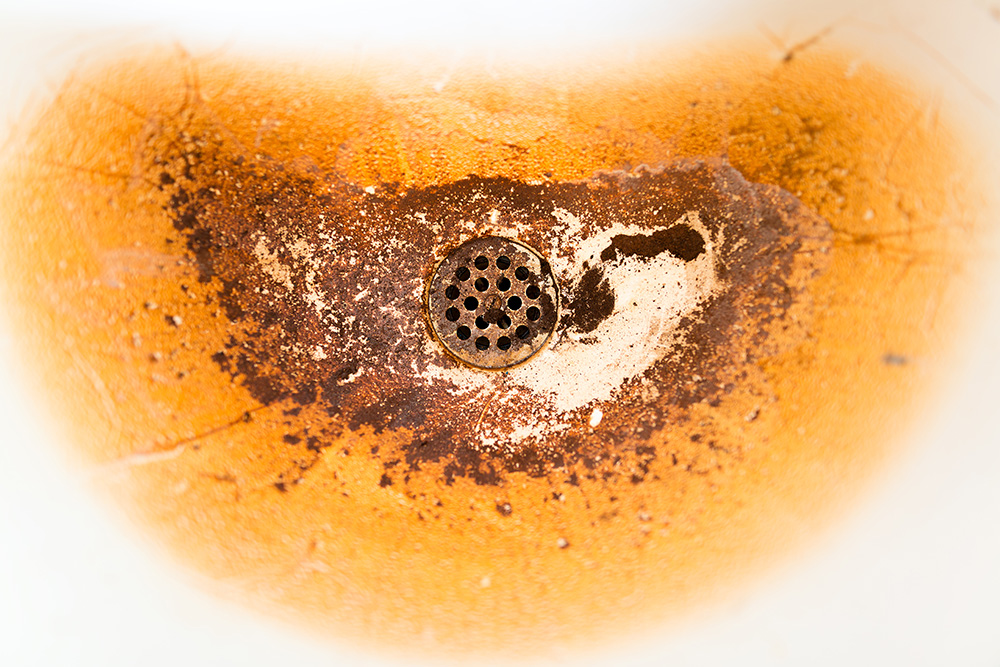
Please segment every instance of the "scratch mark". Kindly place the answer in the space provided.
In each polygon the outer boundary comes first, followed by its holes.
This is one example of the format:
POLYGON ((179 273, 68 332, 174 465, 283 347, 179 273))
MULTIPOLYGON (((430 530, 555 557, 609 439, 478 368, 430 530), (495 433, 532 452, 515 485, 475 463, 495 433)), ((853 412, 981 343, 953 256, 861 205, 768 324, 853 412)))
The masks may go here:
POLYGON ((798 54, 816 45, 834 31, 845 19, 840 19, 823 28, 807 38, 788 47, 784 40, 779 37, 764 24, 758 24, 757 28, 765 37, 770 42, 783 52, 782 62, 788 63, 798 54))
MULTIPOLYGON (((126 467, 149 464, 173 459, 182 454, 187 446, 246 422, 250 421, 251 415, 262 410, 268 406, 259 406, 243 412, 240 417, 197 434, 177 440, 164 446, 154 446, 150 448, 125 455, 103 466, 107 468, 114 468, 117 464, 126 467)), ((95 379, 100 382, 100 377, 95 379)))
POLYGON ((93 367, 81 361, 77 361, 75 365, 78 371, 89 380, 99 398, 107 419, 110 426, 110 432, 113 436, 112 440, 117 440, 121 435, 123 428, 122 423, 117 413, 117 407, 113 399, 109 390, 101 377, 93 367))
POLYGON ((138 452, 126 455, 116 460, 98 466, 98 472, 122 472, 130 468, 177 459, 184 451, 187 446, 182 444, 166 450, 138 452))

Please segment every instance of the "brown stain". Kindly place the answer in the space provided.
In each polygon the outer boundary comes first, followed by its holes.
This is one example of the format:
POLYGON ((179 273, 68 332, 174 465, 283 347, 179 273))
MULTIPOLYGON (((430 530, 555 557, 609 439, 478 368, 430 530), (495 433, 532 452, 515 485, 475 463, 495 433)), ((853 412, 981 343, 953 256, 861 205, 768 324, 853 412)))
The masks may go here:
MULTIPOLYGON (((579 182, 533 185, 502 179, 464 179, 449 185, 379 194, 294 170, 294 165, 247 158, 201 140, 207 133, 193 130, 197 150, 177 157, 179 165, 162 173, 164 206, 196 262, 200 282, 210 287, 209 304, 225 313, 228 337, 212 359, 263 404, 312 408, 328 417, 311 428, 311 442, 291 421, 287 427, 316 455, 337 442, 343 431, 371 428, 376 436, 407 428, 411 442, 392 455, 383 450, 388 479, 430 474, 452 484, 458 474, 488 485, 503 484, 508 472, 523 471, 533 477, 581 475, 591 479, 625 475, 638 483, 655 451, 647 442, 667 424, 684 421, 691 403, 715 401, 753 373, 772 323, 782 319, 802 287, 788 283, 792 274, 815 275, 826 263, 830 228, 786 194, 748 185, 738 173, 717 160, 675 161, 660 169, 611 174, 579 182), (588 425, 591 408, 580 408, 561 432, 536 445, 501 451, 485 451, 470 433, 480 428, 502 432, 508 422, 528 416, 543 422, 551 409, 532 391, 504 397, 505 405, 475 419, 482 396, 425 380, 429 367, 460 368, 462 364, 425 345, 429 334, 421 324, 423 285, 444 251, 475 235, 486 229, 499 209, 498 224, 512 229, 523 223, 520 239, 558 255, 571 255, 578 238, 546 243, 558 221, 551 211, 568 211, 587 221, 581 239, 622 221, 648 227, 698 211, 706 233, 715 240, 717 270, 732 286, 681 325, 684 343, 647 374, 646 383, 623 388, 614 402, 603 404, 604 423, 598 431, 588 425), (648 386, 657 387, 657 398, 648 397, 648 386)), ((609 249, 649 259, 672 246, 658 233, 613 237, 609 249)), ((581 284, 566 284, 573 312, 556 329, 573 333, 581 308, 573 308, 588 291, 586 274, 581 284)), ((536 303, 546 312, 556 312, 548 294, 525 296, 525 309, 536 303)), ((305 473, 318 458, 307 453, 290 475, 305 473)), ((492 392, 504 391, 506 379, 493 382, 492 392)), ((286 491, 289 480, 284 475, 275 484, 286 491)))
MULTIPOLYGON (((944 121, 925 119, 923 97, 867 64, 846 77, 847 56, 802 49, 781 62, 734 48, 707 61, 648 59, 599 72, 459 71, 439 94, 424 72, 382 68, 288 70, 238 58, 197 60, 171 51, 122 56, 78 72, 39 114, 4 168, 5 268, 10 307, 23 331, 24 349, 72 432, 71 442, 148 531, 186 562, 256 608, 274 608, 312 629, 365 643, 461 654, 585 643, 647 628, 731 587, 822 526, 834 508, 879 468, 947 347, 961 303, 953 284, 973 237, 974 216, 959 203, 976 187, 944 121), (459 234, 440 239, 404 220, 418 209, 453 219, 483 216, 498 197, 542 239, 552 202, 622 215, 700 198, 736 214, 726 228, 733 287, 687 326, 690 344, 649 371, 664 390, 654 397, 634 389, 605 405, 601 432, 588 427, 588 409, 543 452, 496 454, 459 446, 475 430, 509 418, 501 396, 468 402, 415 387, 404 371, 426 353, 398 347, 373 319, 343 334, 342 351, 364 336, 371 345, 313 362, 281 349, 290 330, 303 345, 323 339, 326 325, 294 302, 255 292, 266 279, 253 260, 256 232, 318 234, 320 212, 337 220, 326 231, 356 241, 322 257, 322 267, 343 269, 325 296, 376 274, 351 275, 343 251, 370 249, 378 237, 407 240, 407 249, 368 266, 393 277, 377 298, 403 304, 459 234), (382 373, 347 383, 372 358, 382 373)), ((660 252, 640 239, 620 238, 614 254, 660 252)), ((265 246, 303 280, 284 243, 265 246)), ((589 327, 582 305, 561 326, 589 327)), ((577 292, 600 288, 600 274, 590 273, 577 292)), ((690 255, 698 244, 686 235, 676 252, 690 255)))

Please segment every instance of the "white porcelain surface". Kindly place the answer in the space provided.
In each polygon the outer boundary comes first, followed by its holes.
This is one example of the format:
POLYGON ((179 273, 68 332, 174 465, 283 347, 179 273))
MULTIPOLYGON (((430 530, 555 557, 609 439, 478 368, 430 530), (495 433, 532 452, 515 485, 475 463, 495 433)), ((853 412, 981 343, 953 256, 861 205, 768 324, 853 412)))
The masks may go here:
MULTIPOLYGON (((566 664, 717 665, 1000 665, 1000 372, 1000 273, 993 249, 985 249, 982 265, 993 272, 980 280, 990 289, 981 324, 966 343, 963 364, 890 472, 817 545, 734 600, 683 625, 606 652, 564 656, 566 664)), ((578 49, 683 37, 727 29, 756 34, 759 23, 803 39, 830 20, 846 18, 844 34, 905 64, 915 62, 956 103, 969 106, 984 125, 982 151, 1000 153, 1000 10, 986 1, 829 4, 722 2, 437 2, 433 3, 247 2, 46 2, 0 8, 0 121, 16 121, 16 109, 57 78, 77 52, 104 41, 182 38, 252 49, 263 43, 371 48, 408 42, 463 50, 495 39, 504 48, 578 49)), ((0 326, 0 665, 279 665, 381 664, 377 659, 311 641, 280 625, 205 596, 167 561, 135 538, 87 488, 87 480, 67 462, 12 356, 7 322, 0 326)))

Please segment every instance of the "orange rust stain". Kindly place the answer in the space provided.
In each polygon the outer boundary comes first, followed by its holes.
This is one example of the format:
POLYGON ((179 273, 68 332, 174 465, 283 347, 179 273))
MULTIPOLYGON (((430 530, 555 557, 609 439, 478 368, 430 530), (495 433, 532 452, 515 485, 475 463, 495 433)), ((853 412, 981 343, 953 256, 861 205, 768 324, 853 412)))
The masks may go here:
POLYGON ((847 56, 809 50, 784 63, 736 49, 699 62, 649 55, 635 64, 550 71, 460 69, 439 92, 427 70, 372 65, 295 70, 234 58, 197 60, 165 50, 119 56, 78 71, 36 117, 7 162, 2 201, 7 237, 3 261, 9 304, 29 363, 42 379, 75 449, 144 527, 186 564, 225 584, 224 594, 294 617, 307 628, 361 642, 460 654, 591 642, 646 628, 732 587, 812 534, 881 466, 949 345, 963 309, 954 284, 972 240, 974 183, 946 124, 894 76, 863 64, 847 77, 847 56), (233 331, 168 215, 157 156, 196 153, 194 130, 305 171, 333 174, 360 187, 393 183, 404 189, 446 185, 470 175, 556 183, 688 157, 726 158, 748 181, 781 186, 829 223, 833 236, 829 269, 808 286, 808 334, 756 365, 760 372, 716 403, 694 404, 686 421, 657 434, 656 483, 631 484, 626 476, 565 484, 556 477, 509 473, 501 485, 478 485, 464 476, 447 485, 434 465, 412 475, 406 484, 380 485, 384 462, 410 437, 407 431, 347 430, 318 454, 284 439, 291 427, 304 431, 326 419, 315 406, 263 405, 212 360, 233 331), (306 457, 311 468, 284 492, 274 485, 306 457))

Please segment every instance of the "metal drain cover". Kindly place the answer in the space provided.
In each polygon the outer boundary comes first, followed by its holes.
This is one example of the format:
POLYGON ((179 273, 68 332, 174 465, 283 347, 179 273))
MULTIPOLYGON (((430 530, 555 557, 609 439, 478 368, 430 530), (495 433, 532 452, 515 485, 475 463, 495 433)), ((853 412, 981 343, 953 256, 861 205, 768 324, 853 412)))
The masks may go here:
POLYGON ((489 236, 470 240, 455 248, 438 266, 429 283, 426 298, 428 318, 434 334, 452 356, 474 367, 494 370, 512 367, 527 360, 545 345, 557 323, 558 295, 556 283, 549 264, 539 253, 520 242, 501 237, 489 236))

